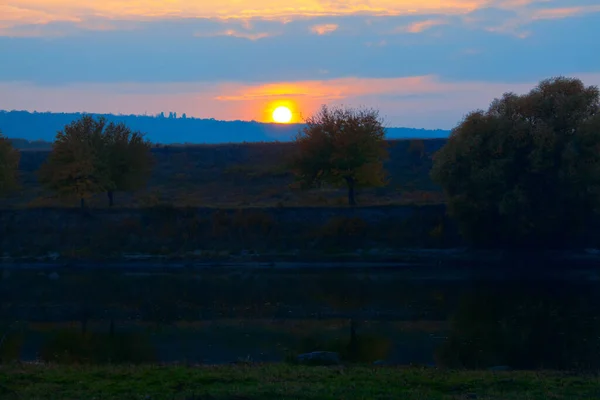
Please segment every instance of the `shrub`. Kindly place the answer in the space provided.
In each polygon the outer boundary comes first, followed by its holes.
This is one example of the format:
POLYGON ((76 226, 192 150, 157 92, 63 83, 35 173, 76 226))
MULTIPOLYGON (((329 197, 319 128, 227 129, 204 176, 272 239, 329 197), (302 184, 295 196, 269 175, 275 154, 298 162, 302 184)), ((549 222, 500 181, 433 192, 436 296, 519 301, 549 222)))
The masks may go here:
POLYGON ((70 364, 77 364, 126 363, 143 363, 156 361, 156 351, 147 338, 143 336, 129 333, 116 333, 112 336, 108 334, 90 333, 83 335, 77 331, 65 330, 54 333, 47 342, 43 344, 40 353, 41 361, 70 364))

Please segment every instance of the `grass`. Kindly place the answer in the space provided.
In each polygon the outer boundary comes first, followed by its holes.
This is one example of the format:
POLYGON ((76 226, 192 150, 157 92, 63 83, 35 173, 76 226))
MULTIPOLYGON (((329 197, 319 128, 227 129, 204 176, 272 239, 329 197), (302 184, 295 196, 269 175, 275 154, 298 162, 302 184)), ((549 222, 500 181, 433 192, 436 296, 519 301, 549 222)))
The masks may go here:
POLYGON ((446 371, 430 369, 385 367, 303 367, 280 364, 236 366, 238 365, 193 367, 183 366, 137 366, 77 367, 15 364, 0 367, 0 398, 64 400, 75 399, 153 399, 270 400, 289 399, 308 400, 359 399, 363 400, 404 399, 454 399, 501 400, 522 399, 592 399, 600 396, 600 379, 595 375, 579 375, 556 372, 510 372, 446 371))

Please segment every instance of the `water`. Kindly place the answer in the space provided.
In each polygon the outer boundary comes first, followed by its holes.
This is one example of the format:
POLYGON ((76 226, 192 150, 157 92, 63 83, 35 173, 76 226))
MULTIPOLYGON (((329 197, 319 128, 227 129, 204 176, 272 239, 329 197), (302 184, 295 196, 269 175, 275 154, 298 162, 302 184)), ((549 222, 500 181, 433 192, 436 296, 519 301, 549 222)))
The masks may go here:
POLYGON ((597 280, 579 279, 506 277, 498 278, 465 277, 465 272, 437 274, 433 271, 328 271, 226 270, 196 271, 192 270, 160 271, 132 274, 127 271, 82 271, 71 268, 49 272, 33 269, 13 270, 0 281, 0 337, 4 336, 0 356, 3 360, 20 359, 27 362, 38 359, 61 362, 180 362, 218 364, 240 361, 281 362, 299 353, 317 350, 337 351, 347 360, 370 363, 380 359, 392 364, 412 364, 481 369, 504 365, 519 369, 597 369, 600 362, 600 302, 597 280), (425 274, 429 279, 414 279, 425 274))

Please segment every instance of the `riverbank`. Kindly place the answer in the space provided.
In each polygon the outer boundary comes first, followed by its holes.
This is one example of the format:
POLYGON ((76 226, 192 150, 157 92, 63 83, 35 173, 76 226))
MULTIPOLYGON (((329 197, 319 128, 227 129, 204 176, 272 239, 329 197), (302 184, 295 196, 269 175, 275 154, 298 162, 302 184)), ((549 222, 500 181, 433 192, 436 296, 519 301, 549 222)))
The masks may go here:
POLYGON ((581 375, 557 372, 510 372, 444 371, 433 369, 385 367, 302 367, 283 364, 206 367, 200 366, 68 366, 15 364, 0 366, 0 398, 20 400, 47 399, 101 398, 105 400, 152 399, 270 400, 281 399, 328 400, 434 399, 442 400, 471 399, 483 400, 518 399, 539 400, 551 398, 572 400, 597 398, 600 393, 600 379, 595 375, 581 375))
POLYGON ((403 249, 385 252, 369 251, 357 251, 353 253, 324 254, 246 253, 236 255, 199 252, 175 255, 127 254, 117 257, 64 257, 54 253, 37 257, 14 257, 8 256, 0 257, 0 269, 7 270, 75 271, 98 270, 144 273, 170 273, 179 271, 216 272, 272 272, 283 273, 312 272, 385 273, 404 274, 408 280, 431 279, 508 279, 518 276, 526 276, 552 278, 570 278, 594 281, 600 280, 600 251, 595 249, 576 251, 548 251, 512 252, 488 250, 472 250, 465 248, 444 249, 403 249))

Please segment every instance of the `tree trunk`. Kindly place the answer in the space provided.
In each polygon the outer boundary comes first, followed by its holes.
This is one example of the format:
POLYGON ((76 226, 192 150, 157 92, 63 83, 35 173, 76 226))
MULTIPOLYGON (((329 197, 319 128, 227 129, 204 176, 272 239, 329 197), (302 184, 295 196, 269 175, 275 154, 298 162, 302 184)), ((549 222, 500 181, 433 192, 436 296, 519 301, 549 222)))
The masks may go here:
POLYGON ((110 323, 109 330, 109 334, 110 338, 114 338, 115 328, 114 318, 111 318, 110 323))
POLYGON ((84 318, 84 319, 81 320, 81 333, 84 337, 85 336, 87 332, 88 320, 84 318))
POLYGON ((112 191, 108 191, 107 194, 109 201, 109 207, 112 207, 114 204, 114 193, 112 191))
POLYGON ((357 357, 358 343, 358 339, 356 333, 356 324, 355 320, 351 317, 350 324, 350 339, 348 344, 347 347, 349 358, 352 361, 356 361, 357 357))
POLYGON ((87 332, 88 323, 90 316, 90 311, 87 305, 83 308, 81 315, 81 332, 84 336, 87 332))
POLYGON ((82 198, 80 200, 81 209, 84 209, 85 207, 85 200, 86 199, 82 198))
POLYGON ((353 177, 347 177, 345 178, 348 188, 348 201, 350 206, 354 206, 356 205, 355 196, 355 181, 353 177))

